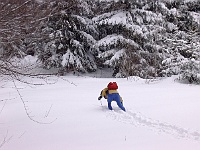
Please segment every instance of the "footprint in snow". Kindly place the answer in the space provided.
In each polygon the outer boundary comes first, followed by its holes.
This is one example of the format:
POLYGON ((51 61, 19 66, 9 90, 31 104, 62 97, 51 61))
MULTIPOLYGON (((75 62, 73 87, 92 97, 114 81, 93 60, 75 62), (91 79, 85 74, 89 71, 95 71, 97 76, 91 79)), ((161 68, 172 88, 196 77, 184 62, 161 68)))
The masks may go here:
POLYGON ((138 126, 142 126, 147 128, 153 130, 154 132, 163 133, 169 134, 174 136, 177 138, 183 138, 190 139, 198 141, 200 141, 200 133, 196 131, 190 131, 192 130, 182 128, 175 125, 171 125, 167 123, 161 122, 157 120, 154 120, 143 115, 139 112, 135 112, 130 110, 128 110, 125 112, 120 109, 116 108, 113 111, 107 110, 108 111, 104 110, 108 108, 104 107, 103 106, 103 110, 107 112, 107 117, 111 118, 118 121, 126 124, 130 124, 136 127, 138 126))

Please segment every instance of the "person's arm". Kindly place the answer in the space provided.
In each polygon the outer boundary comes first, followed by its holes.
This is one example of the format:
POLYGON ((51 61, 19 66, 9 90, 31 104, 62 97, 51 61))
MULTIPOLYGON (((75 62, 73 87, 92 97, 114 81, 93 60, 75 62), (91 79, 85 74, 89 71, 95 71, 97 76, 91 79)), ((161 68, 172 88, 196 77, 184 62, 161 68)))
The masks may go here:
POLYGON ((106 96, 107 95, 106 92, 108 89, 109 88, 106 88, 102 90, 99 97, 98 98, 99 101, 101 98, 106 96))

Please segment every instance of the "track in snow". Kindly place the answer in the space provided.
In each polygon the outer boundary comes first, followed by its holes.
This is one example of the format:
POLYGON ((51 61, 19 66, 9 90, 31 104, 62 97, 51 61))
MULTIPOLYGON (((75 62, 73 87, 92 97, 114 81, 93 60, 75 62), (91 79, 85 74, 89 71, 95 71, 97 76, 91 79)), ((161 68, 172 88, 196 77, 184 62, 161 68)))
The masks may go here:
MULTIPOLYGON (((160 133, 165 133, 173 136, 177 138, 181 138, 190 139, 198 141, 200 141, 200 133, 197 131, 190 131, 192 130, 182 128, 175 125, 172 125, 167 123, 161 122, 157 120, 154 120, 143 115, 139 112, 135 112, 131 110, 127 110, 127 112, 123 112, 122 110, 116 109, 117 110, 107 111, 106 112, 106 116, 109 118, 113 119, 126 124, 130 124, 136 127, 141 126, 145 127, 155 132, 160 133)), ((102 106, 102 107, 104 111, 108 109, 107 107, 102 106)))

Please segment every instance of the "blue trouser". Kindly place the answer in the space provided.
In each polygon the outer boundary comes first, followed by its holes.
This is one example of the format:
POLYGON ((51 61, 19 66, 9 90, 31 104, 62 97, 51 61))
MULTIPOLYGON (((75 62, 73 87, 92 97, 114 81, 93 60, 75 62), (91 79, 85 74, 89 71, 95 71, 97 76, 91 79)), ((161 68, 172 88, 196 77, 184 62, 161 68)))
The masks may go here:
POLYGON ((126 111, 123 105, 120 100, 120 95, 118 93, 114 93, 112 94, 108 94, 108 100, 107 98, 108 103, 108 107, 111 111, 112 109, 111 102, 114 101, 116 101, 117 105, 124 111, 126 111))

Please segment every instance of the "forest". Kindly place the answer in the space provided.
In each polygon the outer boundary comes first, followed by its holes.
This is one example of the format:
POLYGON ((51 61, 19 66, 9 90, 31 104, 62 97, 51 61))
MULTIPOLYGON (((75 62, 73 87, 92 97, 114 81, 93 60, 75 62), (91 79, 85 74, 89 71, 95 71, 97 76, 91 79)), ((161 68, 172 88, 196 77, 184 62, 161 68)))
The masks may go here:
POLYGON ((145 79, 159 77, 168 77, 174 75, 180 75, 180 80, 191 83, 200 84, 200 0, 156 0, 152 1, 146 0, 63 0, 1 0, 0 5, 0 75, 7 75, 15 77, 20 76, 33 76, 36 74, 27 72, 29 66, 24 67, 15 61, 18 59, 23 59, 26 55, 31 55, 37 58, 37 62, 41 63, 43 68, 49 70, 53 68, 57 69, 57 74, 61 75, 65 75, 70 72, 79 73, 89 73, 97 71, 98 69, 111 68, 113 77, 121 78, 132 76, 138 76, 145 79))

